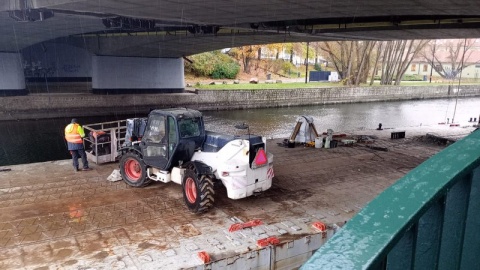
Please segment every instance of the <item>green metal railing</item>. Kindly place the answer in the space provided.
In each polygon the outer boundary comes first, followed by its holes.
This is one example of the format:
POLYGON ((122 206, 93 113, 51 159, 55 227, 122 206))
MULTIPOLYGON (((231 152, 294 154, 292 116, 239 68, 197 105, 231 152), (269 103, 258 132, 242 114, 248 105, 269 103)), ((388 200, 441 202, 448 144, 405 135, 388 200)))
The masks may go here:
POLYGON ((373 200, 355 216, 302 266, 301 270, 314 269, 443 269, 447 270, 458 269, 480 269, 480 200, 480 129, 465 138, 453 144, 415 168, 373 200))

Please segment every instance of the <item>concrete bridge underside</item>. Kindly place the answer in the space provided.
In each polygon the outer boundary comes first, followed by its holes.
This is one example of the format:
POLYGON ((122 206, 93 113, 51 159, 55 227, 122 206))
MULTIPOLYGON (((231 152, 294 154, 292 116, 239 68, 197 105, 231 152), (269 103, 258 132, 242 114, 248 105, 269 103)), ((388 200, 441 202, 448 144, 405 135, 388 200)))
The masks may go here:
MULTIPOLYGON (((358 2, 346 0, 330 1, 288 0, 245 1, 187 0, 179 1, 157 0, 101 0, 6 0, 0 2, 0 52, 23 54, 31 48, 37 50, 64 45, 80 48, 93 56, 156 58, 173 58, 177 59, 197 53, 229 47, 257 44, 288 42, 336 40, 381 40, 404 39, 467 38, 480 37, 480 7, 475 0, 428 0, 424 1, 410 0, 369 0, 358 2)), ((0 83, 0 89, 8 89, 10 84, 5 84, 5 77, 0 83)), ((10 54, 7 60, 2 60, 3 66, 12 64, 10 54)), ((21 87, 21 83, 15 82, 14 87, 21 87)), ((175 66, 183 65, 180 60, 175 66)))
POLYGON ((368 0, 359 2, 346 0, 330 1, 290 0, 243 1, 225 0, 178 1, 128 0, 121 1, 105 0, 7 0, 0 3, 0 51, 8 52, 17 51, 38 43, 60 38, 64 42, 69 42, 85 47, 94 54, 101 55, 154 57, 180 57, 206 51, 249 44, 258 44, 281 42, 350 39, 408 39, 459 38, 480 36, 480 7, 475 0, 428 0, 424 1, 410 0, 368 0))

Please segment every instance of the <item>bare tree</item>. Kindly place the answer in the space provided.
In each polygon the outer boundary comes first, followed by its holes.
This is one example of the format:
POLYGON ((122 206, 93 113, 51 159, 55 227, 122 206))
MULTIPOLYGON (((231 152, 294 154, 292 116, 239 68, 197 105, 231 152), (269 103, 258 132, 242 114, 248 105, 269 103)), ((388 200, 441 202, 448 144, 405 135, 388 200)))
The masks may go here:
MULTIPOLYGON (((303 55, 305 54, 304 49, 304 44, 300 42, 296 42, 298 43, 293 43, 293 45, 292 47, 294 55, 298 56, 297 60, 298 59, 302 59, 303 55)), ((301 64, 299 63, 294 63, 297 64, 301 64)))
POLYGON ((377 46, 378 46, 378 50, 376 50, 376 56, 373 67, 374 67, 372 73, 370 81, 370 85, 373 85, 375 76, 377 72, 378 68, 378 62, 379 62, 382 49, 382 48, 384 44, 383 42, 379 42, 377 46))
POLYGON ((361 43, 361 47, 360 45, 359 47, 357 42, 357 61, 356 74, 355 78, 353 82, 354 85, 358 85, 361 83, 366 83, 367 78, 369 70, 370 70, 370 64, 371 55, 376 43, 375 41, 366 41, 361 43))
POLYGON ((416 58, 428 42, 427 40, 397 40, 395 41, 386 41, 382 59, 382 67, 381 84, 388 85, 392 84, 399 85, 401 80, 412 60, 416 58))
POLYGON ((454 40, 430 41, 429 43, 422 52, 421 55, 426 61, 433 64, 433 69, 443 78, 450 80, 455 79, 459 73, 460 74, 463 69, 479 62, 472 62, 468 60, 473 52, 472 48, 475 44, 477 40, 475 39, 466 39, 464 40, 454 40))
POLYGON ((321 43, 319 42, 314 42, 310 43, 310 45, 314 53, 315 57, 315 64, 318 64, 318 60, 320 56, 321 47, 321 43))
POLYGON ((348 66, 346 53, 347 55, 348 45, 346 41, 335 41, 331 42, 322 42, 320 49, 325 52, 330 63, 332 63, 335 69, 338 73, 341 80, 346 79, 349 75, 347 71, 347 66, 348 66))
POLYGON ((347 85, 358 85, 361 83, 365 83, 371 66, 371 54, 376 42, 372 41, 337 41, 333 42, 322 42, 320 48, 323 52, 327 53, 327 58, 333 65, 343 83, 347 85))

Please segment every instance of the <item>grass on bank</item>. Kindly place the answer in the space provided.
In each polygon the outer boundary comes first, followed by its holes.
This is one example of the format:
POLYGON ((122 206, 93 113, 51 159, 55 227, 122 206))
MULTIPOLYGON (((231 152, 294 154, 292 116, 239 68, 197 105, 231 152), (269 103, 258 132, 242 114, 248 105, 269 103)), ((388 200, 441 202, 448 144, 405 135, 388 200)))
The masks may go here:
POLYGON ((280 83, 272 83, 268 84, 261 82, 257 84, 243 83, 238 84, 234 84, 230 82, 226 84, 204 85, 199 85, 193 86, 198 89, 213 90, 230 90, 253 89, 251 90, 260 89, 281 89, 304 88, 317 88, 334 87, 338 87, 342 85, 338 83, 306 83, 308 84, 298 82, 280 83))
MULTIPOLYGON (((195 85, 194 88, 198 89, 211 90, 244 90, 249 89, 254 90, 277 89, 287 89, 310 88, 319 88, 342 87, 346 86, 338 82, 307 82, 309 83, 301 82, 273 83, 268 84, 264 82, 260 82, 256 84, 247 83, 233 84, 233 82, 228 82, 224 85, 222 82, 218 82, 214 85, 206 84, 195 85)), ((430 83, 427 81, 402 81, 400 86, 424 86, 426 87, 431 86, 452 85, 452 83, 450 82, 434 82, 430 83)), ((468 82, 470 83, 461 83, 461 85, 473 85, 479 83, 468 82)), ((377 80, 372 86, 380 86, 380 84, 377 80)), ((369 84, 362 84, 358 87, 369 87, 369 84)), ((457 86, 459 82, 455 82, 452 86, 457 86)), ((390 87, 393 85, 382 85, 385 87, 390 87)))

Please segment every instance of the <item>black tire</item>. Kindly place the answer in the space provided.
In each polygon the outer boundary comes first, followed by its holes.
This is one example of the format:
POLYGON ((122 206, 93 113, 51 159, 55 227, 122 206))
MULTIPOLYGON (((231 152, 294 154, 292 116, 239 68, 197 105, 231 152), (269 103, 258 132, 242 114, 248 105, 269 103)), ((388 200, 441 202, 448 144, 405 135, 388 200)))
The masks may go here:
POLYGON ((125 154, 121 157, 120 164, 120 172, 124 181, 129 185, 133 187, 142 187, 146 186, 151 183, 152 180, 147 177, 146 166, 142 159, 136 153, 130 152, 125 154))
POLYGON ((196 213, 202 213, 207 211, 213 206, 214 202, 214 196, 213 181, 210 175, 201 175, 196 172, 194 168, 186 168, 184 176, 182 182, 182 187, 184 200, 186 205, 191 212, 196 213))

